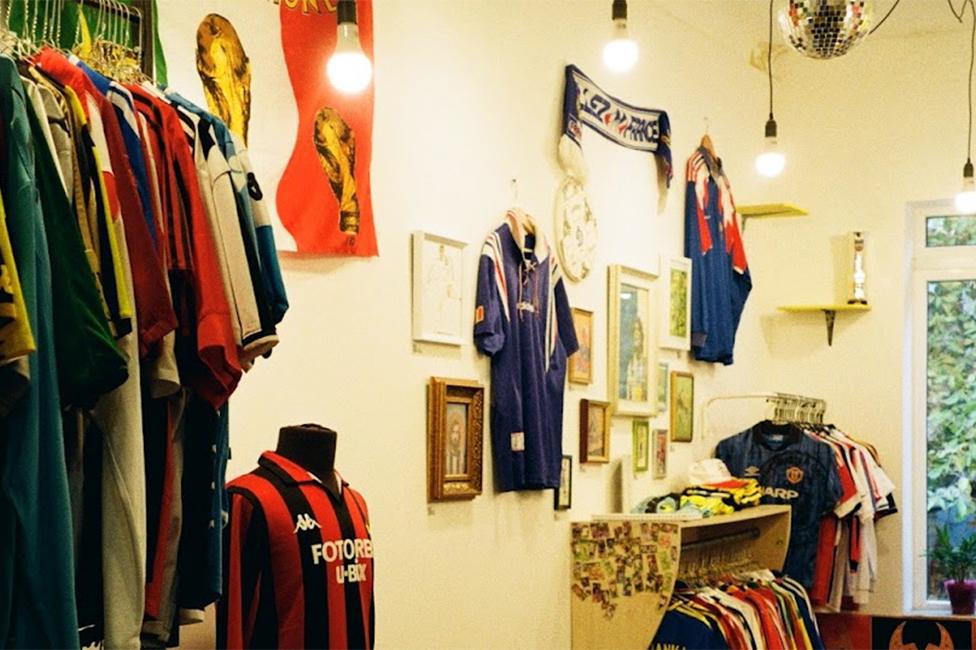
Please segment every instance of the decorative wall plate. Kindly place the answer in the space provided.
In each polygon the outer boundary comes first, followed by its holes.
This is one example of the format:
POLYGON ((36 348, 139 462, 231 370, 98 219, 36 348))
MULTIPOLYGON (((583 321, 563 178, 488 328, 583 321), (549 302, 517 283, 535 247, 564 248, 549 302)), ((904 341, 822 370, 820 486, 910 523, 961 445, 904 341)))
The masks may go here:
POLYGON ((597 224, 588 202, 582 183, 574 177, 567 176, 557 190, 555 214, 557 247, 566 276, 571 280, 577 282, 582 280, 588 276, 595 263, 597 239, 597 224))

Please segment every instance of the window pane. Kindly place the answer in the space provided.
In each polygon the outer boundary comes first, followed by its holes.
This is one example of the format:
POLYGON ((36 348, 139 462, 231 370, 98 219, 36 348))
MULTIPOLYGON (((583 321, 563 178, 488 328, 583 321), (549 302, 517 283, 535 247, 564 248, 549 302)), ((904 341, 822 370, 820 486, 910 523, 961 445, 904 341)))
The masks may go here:
MULTIPOLYGON (((927 284, 927 408, 926 412, 927 444, 927 504, 929 549, 934 542, 936 526, 948 525, 954 542, 976 531, 976 501, 973 494, 976 481, 976 373, 976 279, 932 281, 927 284)), ((942 582, 949 577, 938 574, 930 564, 928 568, 928 596, 934 599, 946 599, 942 582)))
POLYGON ((926 247, 963 246, 969 246, 976 245, 976 215, 965 215, 961 216, 948 216, 930 217, 926 219, 926 247))

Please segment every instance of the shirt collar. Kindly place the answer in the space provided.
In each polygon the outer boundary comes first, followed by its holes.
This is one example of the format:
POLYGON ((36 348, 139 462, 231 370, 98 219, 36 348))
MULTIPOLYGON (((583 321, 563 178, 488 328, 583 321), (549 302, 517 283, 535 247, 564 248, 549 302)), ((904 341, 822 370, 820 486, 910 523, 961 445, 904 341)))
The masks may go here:
MULTIPOLYGON (((313 474, 296 463, 272 451, 267 451, 261 454, 258 464, 272 472, 287 484, 291 485, 298 484, 313 483, 325 486, 326 484, 313 474)), ((338 472, 335 472, 340 493, 349 485, 338 472)))
POLYGON ((549 247, 543 234, 533 218, 519 208, 511 208, 506 214, 506 219, 515 241, 522 253, 524 258, 530 258, 526 253, 526 238, 531 230, 535 237, 535 244, 532 250, 538 263, 543 263, 549 255, 549 247))

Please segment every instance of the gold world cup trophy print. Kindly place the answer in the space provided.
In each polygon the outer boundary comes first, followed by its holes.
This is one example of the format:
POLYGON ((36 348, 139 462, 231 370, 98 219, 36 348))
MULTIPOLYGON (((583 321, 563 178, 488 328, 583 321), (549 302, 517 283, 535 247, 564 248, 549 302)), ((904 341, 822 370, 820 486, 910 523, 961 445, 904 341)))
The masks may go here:
POLYGON ((226 18, 217 14, 208 14, 197 28, 196 64, 210 111, 221 118, 233 132, 239 135, 246 145, 251 103, 251 72, 250 63, 234 27, 226 18))
POLYGON ((355 178, 355 134, 338 112, 330 107, 323 107, 317 113, 314 125, 314 142, 321 164, 328 178, 334 194, 339 203, 340 217, 339 224, 341 232, 354 238, 360 231, 360 211, 355 178))

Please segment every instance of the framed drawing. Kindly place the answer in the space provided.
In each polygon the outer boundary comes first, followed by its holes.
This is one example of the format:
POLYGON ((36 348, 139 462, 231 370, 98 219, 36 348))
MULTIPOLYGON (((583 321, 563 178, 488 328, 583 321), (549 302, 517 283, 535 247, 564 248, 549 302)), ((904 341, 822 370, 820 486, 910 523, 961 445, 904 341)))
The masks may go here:
POLYGON ((663 479, 667 477, 668 435, 668 430, 664 429, 655 429, 653 432, 653 466, 652 479, 663 479))
POLYGON ((611 420, 610 403, 583 399, 580 402, 580 463, 609 463, 610 457, 610 428, 611 420))
POLYGON ((693 438, 694 390, 694 377, 691 373, 672 371, 671 376, 670 420, 671 440, 677 442, 691 442, 693 438))
POLYGON ((554 510, 569 510, 572 506, 572 456, 568 455, 561 456, 560 475, 560 482, 559 486, 554 493, 554 510))
POLYGON ((474 498, 482 493, 482 476, 484 389, 482 385, 473 381, 432 377, 428 389, 428 431, 427 435, 428 465, 428 502, 474 498))
POLYGON ((662 257, 660 265, 662 275, 665 281, 664 289, 666 293, 665 307, 662 312, 661 333, 659 344, 662 348, 682 350, 690 350, 691 282, 691 260, 683 257, 675 258, 662 257))
POLYGON ((571 383, 589 385, 592 381, 593 350, 592 346, 593 324, 593 312, 573 307, 572 312, 573 323, 579 346, 579 350, 569 358, 568 378, 571 383))
POLYGON ((610 399, 614 414, 644 416, 653 415, 655 408, 655 396, 652 392, 652 369, 656 367, 656 347, 653 343, 652 298, 656 274, 613 264, 609 269, 609 341, 608 380, 610 399))
POLYGON ((649 421, 645 419, 635 419, 632 423, 632 430, 633 444, 632 448, 633 462, 633 470, 635 473, 648 471, 649 465, 649 421))
POLYGON ((413 253, 413 340, 459 346, 463 343, 463 253, 466 243, 418 231, 413 233, 412 243, 413 253))
POLYGON ((670 367, 668 363, 664 362, 659 362, 657 376, 657 396, 656 413, 664 413, 668 409, 669 381, 669 373, 670 367))

